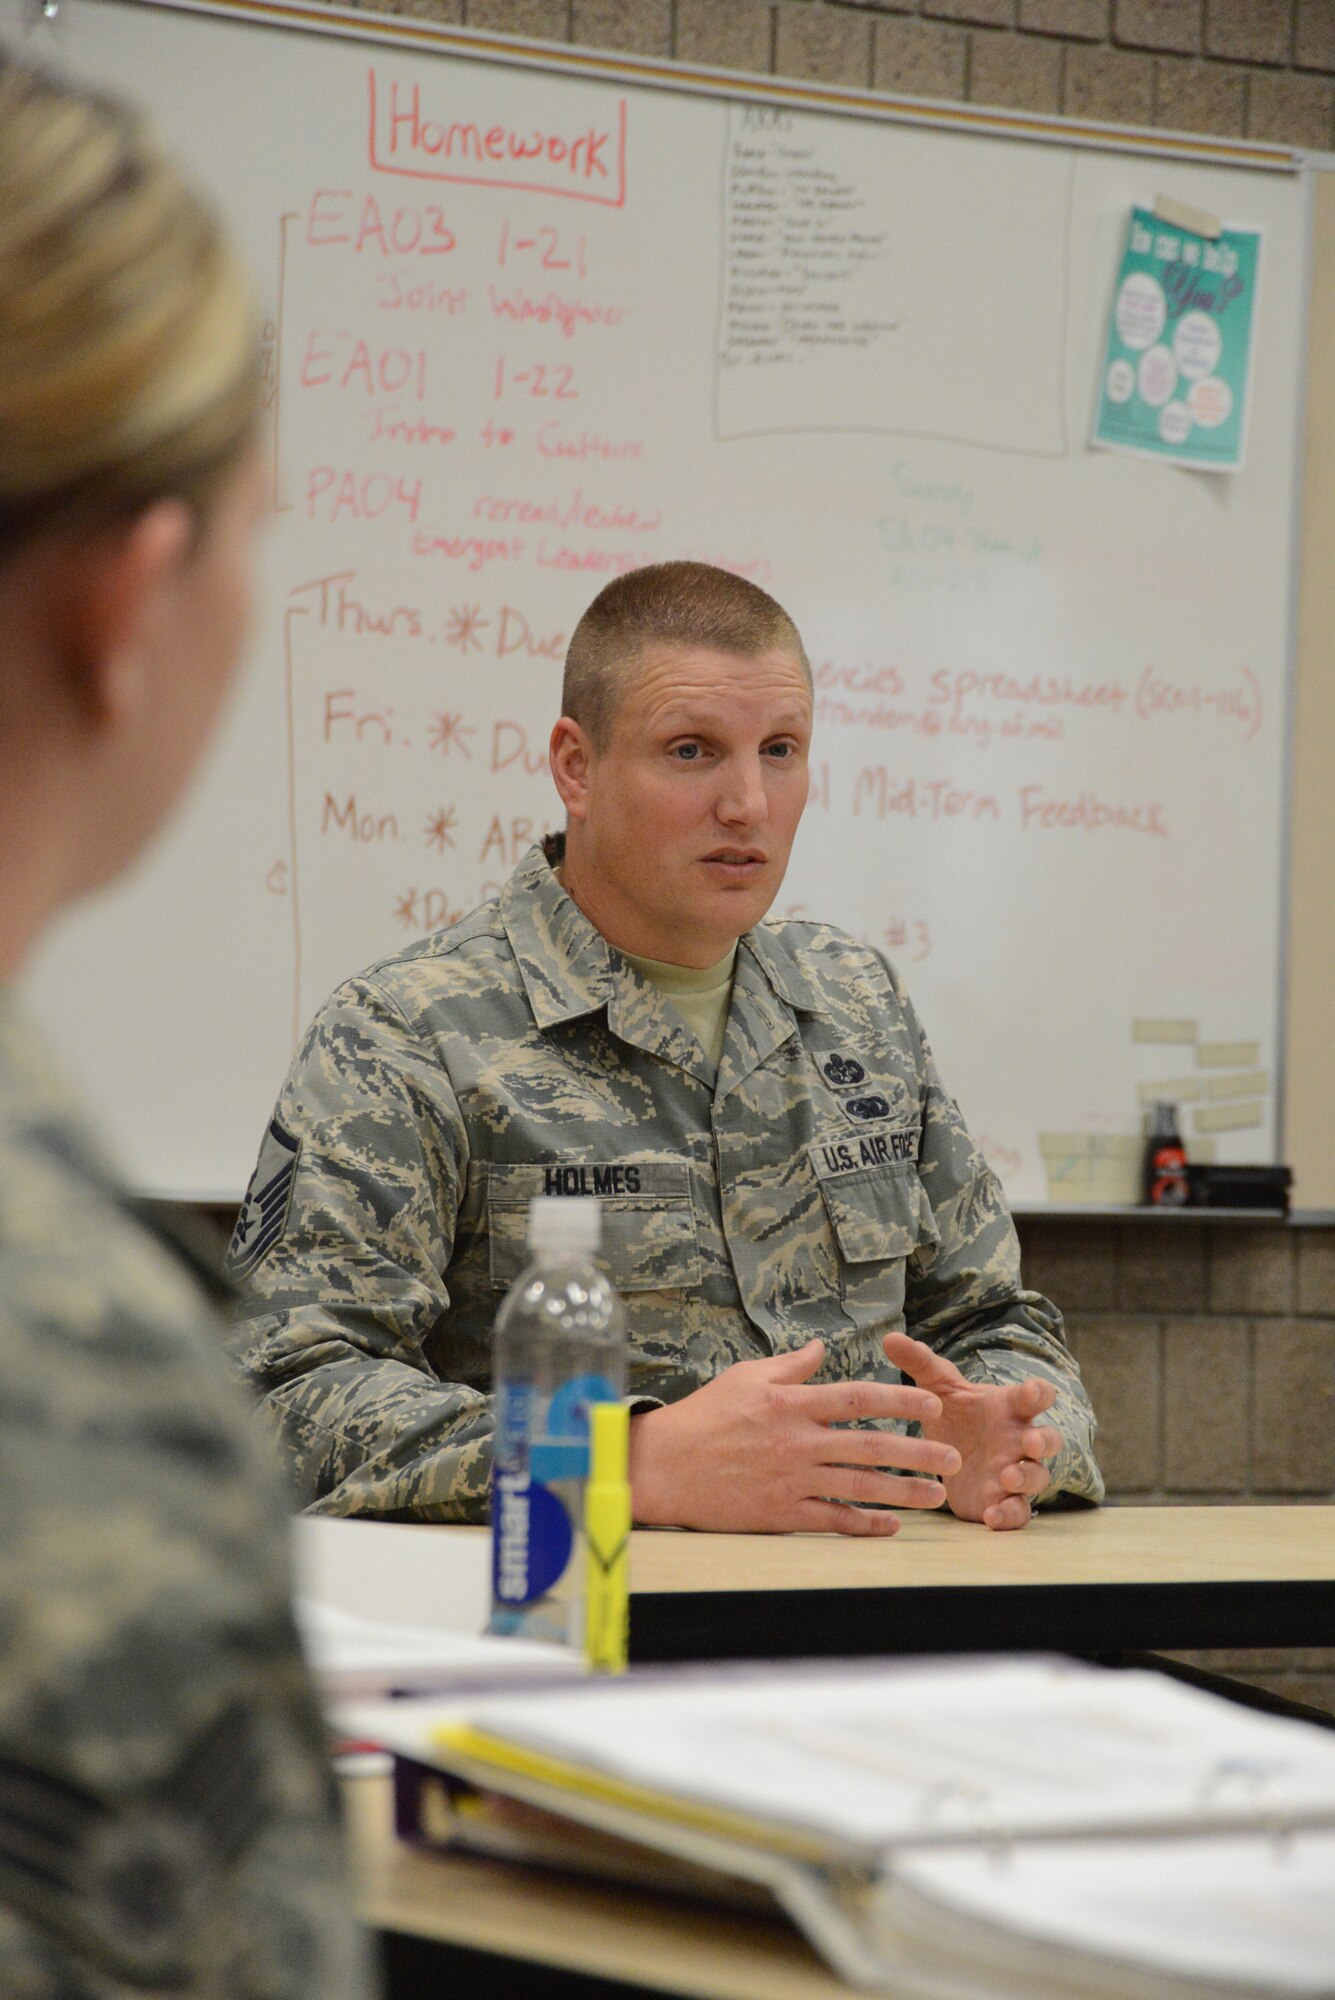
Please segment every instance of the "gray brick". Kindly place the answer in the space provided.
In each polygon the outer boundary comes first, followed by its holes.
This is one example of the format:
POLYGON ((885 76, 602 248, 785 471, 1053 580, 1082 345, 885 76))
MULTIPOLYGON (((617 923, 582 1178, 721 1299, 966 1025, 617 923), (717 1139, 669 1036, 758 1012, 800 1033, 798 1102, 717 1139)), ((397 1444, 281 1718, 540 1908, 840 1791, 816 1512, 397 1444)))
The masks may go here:
POLYGON ((1019 1222, 1024 1284, 1048 1297, 1066 1313, 1088 1313, 1113 1310, 1118 1305, 1117 1276, 1120 1235, 1115 1225, 1104 1222, 1026 1217, 1019 1222))
POLYGON ((967 60, 967 30, 923 21, 876 21, 873 42, 873 80, 877 88, 916 96, 963 100, 966 90, 967 60))
POLYGON ((1118 44, 1181 53, 1197 53, 1201 46, 1202 0, 1114 0, 1113 38, 1118 44))
POLYGON ((1122 1228, 1118 1269, 1118 1303, 1125 1312, 1189 1313, 1204 1310, 1207 1299, 1207 1269, 1204 1225, 1187 1222, 1148 1222, 1127 1224, 1122 1228))
POLYGON ((1065 52, 1063 112, 1068 116, 1125 124, 1148 126, 1153 122, 1155 57, 1145 52, 1098 47, 1071 47, 1065 52))
POLYGON ((1057 41, 988 29, 975 30, 971 42, 968 85, 970 102, 1034 111, 1059 111, 1061 100, 1061 46, 1057 41))
POLYGON ((862 14, 817 4, 817 0, 782 0, 776 9, 775 72, 780 77, 812 80, 846 86, 868 86, 871 80, 871 22, 862 14))
POLYGON ((1335 87, 1318 76, 1258 72, 1249 79, 1247 114, 1247 137, 1324 150, 1331 147, 1335 87))
POLYGON ((1157 62, 1155 123, 1159 128, 1212 135, 1241 136, 1245 122, 1245 73, 1229 64, 1160 57, 1157 62))
POLYGON ((1068 1324, 1068 1336, 1098 1420, 1096 1452, 1112 1496, 1153 1489, 1159 1486, 1161 1441, 1160 1328, 1157 1320, 1143 1319, 1075 1317, 1068 1324))
POLYGON ((668 56, 671 52, 671 0, 572 0, 571 38, 575 43, 592 48, 621 51, 654 56, 668 56))
POLYGON ((567 41, 570 33, 570 0, 465 0, 465 21, 468 26, 549 41, 567 41))
POLYGON ((1019 26, 1023 29, 1057 35, 1067 38, 1099 41, 1107 36, 1110 19, 1110 0, 1019 0, 1019 26))
POLYGON ((1245 1491, 1248 1483, 1250 1422, 1250 1331, 1246 1321, 1201 1319, 1170 1321, 1165 1328, 1164 1365, 1163 1484, 1178 1494, 1231 1494, 1245 1491))
POLYGON ((922 0, 922 14, 926 16, 992 26, 1012 26, 1015 20, 1016 0, 922 0))
POLYGON ((1294 1311, 1296 1279, 1296 1247, 1293 1232, 1282 1227, 1257 1227, 1218 1225, 1209 1233, 1209 1308, 1213 1312, 1284 1315, 1294 1311))
POLYGON ((763 73, 771 68, 773 14, 766 0, 677 0, 675 38, 675 54, 679 60, 726 68, 763 73))
POLYGON ((1254 1325, 1255 1407, 1253 1453, 1253 1482, 1260 1491, 1330 1495, 1335 1489, 1335 1326, 1317 1322, 1262 1321, 1254 1325))
POLYGON ((1292 0, 1206 0, 1205 53, 1226 59, 1282 65, 1290 60, 1292 28, 1292 0))
POLYGON ((435 22, 446 25, 460 25, 463 20, 463 0, 349 0, 354 7, 365 7, 371 11, 435 22))
POLYGON ((1295 28, 1295 65, 1300 68, 1335 71, 1335 0, 1298 0, 1295 28))
POLYGON ((1335 1315, 1335 1230, 1302 1229, 1294 1232, 1297 1239, 1297 1308, 1300 1313, 1335 1315))

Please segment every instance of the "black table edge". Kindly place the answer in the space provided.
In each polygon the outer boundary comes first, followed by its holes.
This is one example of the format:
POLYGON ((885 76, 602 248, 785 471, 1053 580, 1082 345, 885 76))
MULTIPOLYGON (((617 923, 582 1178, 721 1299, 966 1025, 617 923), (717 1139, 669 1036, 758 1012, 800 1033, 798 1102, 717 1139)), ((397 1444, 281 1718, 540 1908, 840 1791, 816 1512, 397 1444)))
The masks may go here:
POLYGON ((1092 1655, 1141 1651, 1335 1646, 1335 1582, 1331 1580, 1237 1580, 1204 1582, 1102 1583, 668 1592, 633 1592, 630 1615, 630 1657, 635 1663, 996 1651, 1052 1651, 1092 1655))

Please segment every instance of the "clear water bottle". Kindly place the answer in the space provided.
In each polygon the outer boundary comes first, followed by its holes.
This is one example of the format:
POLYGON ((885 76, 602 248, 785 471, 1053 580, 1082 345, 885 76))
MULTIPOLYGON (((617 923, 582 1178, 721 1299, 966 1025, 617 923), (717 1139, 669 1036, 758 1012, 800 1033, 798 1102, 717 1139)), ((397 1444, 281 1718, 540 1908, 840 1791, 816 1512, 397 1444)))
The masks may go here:
POLYGON ((528 1241, 531 1261, 509 1290, 496 1320, 493 1356, 496 1424, 492 1478, 492 1632, 582 1645, 583 1497, 589 1469, 589 1404, 617 1399, 624 1393, 626 1374, 624 1319, 619 1298, 594 1261, 601 1234, 601 1204, 596 1198, 545 1196, 530 1203, 528 1241))

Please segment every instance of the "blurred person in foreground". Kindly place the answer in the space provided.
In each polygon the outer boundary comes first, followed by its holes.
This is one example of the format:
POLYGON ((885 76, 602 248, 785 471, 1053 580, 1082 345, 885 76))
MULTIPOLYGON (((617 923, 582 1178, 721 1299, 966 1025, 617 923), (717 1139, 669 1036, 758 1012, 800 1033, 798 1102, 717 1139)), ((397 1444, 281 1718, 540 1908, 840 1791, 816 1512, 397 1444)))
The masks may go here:
POLYGON ((630 1342, 632 1500, 639 1523, 742 1532, 894 1533, 897 1507, 936 1507, 998 1531, 1021 1529, 1053 1498, 1101 1499, 1092 1411, 1054 1305, 1022 1286, 1017 1238, 1001 1189, 945 1088, 902 980, 878 953, 830 924, 768 920, 810 792, 811 673, 799 632, 780 604, 750 582, 701 562, 670 562, 629 572, 602 589, 572 634, 549 758, 567 827, 528 854, 493 901, 339 987, 317 1016, 293 1062, 232 1240, 231 1265, 247 1300, 235 1341, 291 1456, 301 1499, 320 1512, 458 1521, 484 1518, 493 1428, 490 1333, 498 1299, 523 1264, 526 1203, 537 1194, 602 1198, 604 1263, 625 1301, 630 1342))
POLYGON ((291 1623, 282 1492, 220 1355, 210 1270, 136 1211, 10 990, 41 932, 58 911, 126 869, 176 802, 211 731, 245 636, 260 498, 255 327, 247 288, 213 217, 126 113, 0 55, 0 1482, 0 1993, 77 2000, 143 1993, 339 2000, 368 1990, 363 1945, 351 1922, 323 1730, 291 1623))

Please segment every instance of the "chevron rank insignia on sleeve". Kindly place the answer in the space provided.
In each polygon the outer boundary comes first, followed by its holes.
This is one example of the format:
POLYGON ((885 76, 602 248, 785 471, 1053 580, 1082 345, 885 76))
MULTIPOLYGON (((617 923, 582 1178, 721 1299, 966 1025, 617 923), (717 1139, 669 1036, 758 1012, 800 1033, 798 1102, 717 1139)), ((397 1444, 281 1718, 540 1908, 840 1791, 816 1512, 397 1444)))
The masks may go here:
POLYGON ((284 1233, 301 1145, 276 1119, 271 1122, 238 1215, 228 1253, 228 1268, 240 1280, 248 1276, 284 1233))

